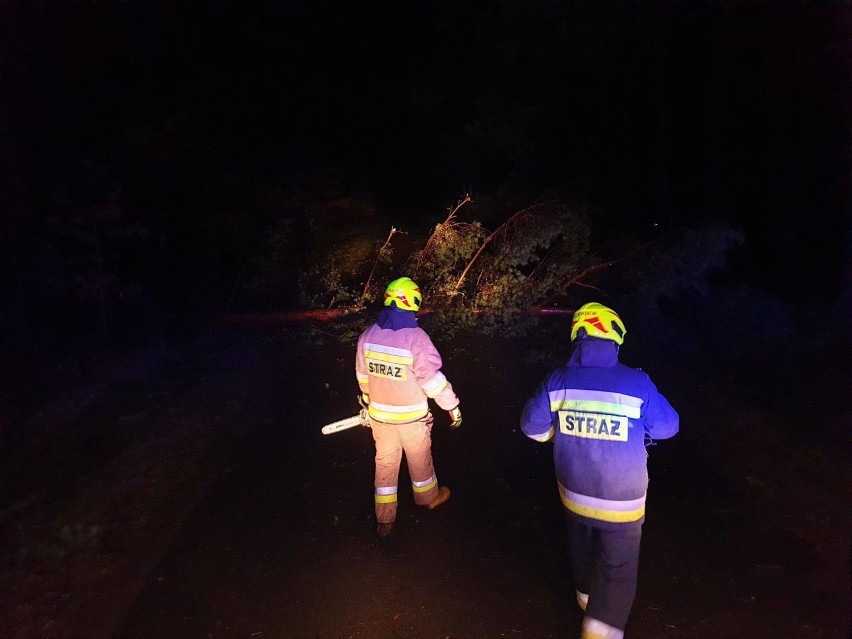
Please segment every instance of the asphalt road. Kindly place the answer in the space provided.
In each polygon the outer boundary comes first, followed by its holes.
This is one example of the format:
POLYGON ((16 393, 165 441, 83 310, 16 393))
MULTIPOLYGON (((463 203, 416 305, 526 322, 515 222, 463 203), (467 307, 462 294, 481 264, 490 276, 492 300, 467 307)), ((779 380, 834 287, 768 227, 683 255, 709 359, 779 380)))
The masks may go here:
MULTIPOLYGON (((377 544, 372 509, 372 439, 365 428, 322 437, 319 427, 356 411, 351 349, 326 336, 321 343, 282 332, 280 327, 213 332, 193 355, 205 362, 152 378, 123 404, 115 399, 108 412, 114 418, 142 413, 132 438, 117 450, 113 462, 97 467, 67 498, 79 510, 99 503, 101 520, 110 521, 98 551, 79 548, 74 557, 54 561, 97 582, 77 604, 54 605, 52 621, 25 624, 21 606, 7 616, 6 637, 33 636, 46 629, 56 636, 135 638, 149 637, 402 638, 493 638, 536 639, 579 636, 581 613, 575 604, 549 447, 524 438, 517 426, 521 405, 550 366, 533 357, 530 341, 467 343, 464 351, 444 346, 445 371, 463 401, 464 425, 450 432, 446 416, 437 411, 433 447, 439 481, 452 489, 452 500, 434 512, 418 509, 402 490, 398 526, 388 544, 377 544), (129 485, 116 500, 114 475, 129 485)), ((781 491, 784 486, 811 481, 814 488, 844 479, 845 469, 815 468, 826 475, 805 478, 781 413, 743 404, 742 396, 680 370, 648 371, 682 415, 681 435, 650 449, 651 486, 643 542, 639 590, 626 636, 649 639, 703 639, 737 637, 844 639, 848 630, 848 542, 842 505, 827 499, 813 506, 813 518, 801 517, 803 493, 781 491), (787 474, 778 474, 779 460, 787 463, 787 474)))

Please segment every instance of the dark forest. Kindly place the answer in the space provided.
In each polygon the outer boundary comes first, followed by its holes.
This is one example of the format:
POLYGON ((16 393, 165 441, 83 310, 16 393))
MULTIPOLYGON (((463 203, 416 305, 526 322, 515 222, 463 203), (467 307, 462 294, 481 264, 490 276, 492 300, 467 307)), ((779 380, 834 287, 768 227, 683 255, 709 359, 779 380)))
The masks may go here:
POLYGON ((852 313, 852 153, 852 9, 843 2, 267 1, 34 2, 0 2, 0 426, 1 637, 519 637, 556 637, 580 623, 565 562, 549 457, 516 433, 520 408, 548 367, 566 361, 569 313, 594 300, 618 308, 627 326, 624 359, 651 372, 681 415, 681 435, 650 450, 654 496, 644 533, 642 579, 627 636, 681 639, 752 636, 839 639, 848 628, 850 320, 852 313), (458 434, 436 419, 434 448, 455 497, 436 518, 400 515, 400 546, 380 552, 372 539, 371 443, 361 428, 322 439, 319 427, 357 411, 353 337, 374 318, 383 285, 401 275, 412 275, 424 290, 422 321, 440 346, 466 416, 458 434))
POLYGON ((231 298, 237 278, 273 228, 305 235, 307 221, 336 228, 354 225, 382 240, 385 222, 424 235, 461 196, 471 194, 474 218, 488 224, 551 193, 593 210, 594 246, 630 237, 642 240, 702 221, 727 222, 744 235, 731 276, 788 303, 835 305, 845 290, 848 236, 848 14, 840 6, 794 5, 773 8, 729 2, 695 6, 647 3, 496 3, 163 3, 6 4, 2 9, 2 64, 3 334, 29 329, 76 332, 149 326, 152 313, 221 313, 229 306, 289 308, 297 302, 297 273, 322 256, 293 241, 278 256, 279 292, 264 299, 231 298))

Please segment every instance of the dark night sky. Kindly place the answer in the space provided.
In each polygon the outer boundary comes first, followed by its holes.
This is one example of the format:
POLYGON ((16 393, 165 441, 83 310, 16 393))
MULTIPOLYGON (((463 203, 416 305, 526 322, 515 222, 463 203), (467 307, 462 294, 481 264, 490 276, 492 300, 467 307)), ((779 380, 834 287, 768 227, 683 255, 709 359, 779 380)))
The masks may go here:
POLYGON ((849 70, 852 11, 839 3, 583 3, 531 2, 53 3, 6 3, 0 9, 0 195, 4 209, 4 297, 12 305, 44 219, 61 208, 80 210, 114 193, 124 214, 185 248, 188 269, 204 270, 204 229, 212 224, 249 242, 250 229, 270 221, 252 209, 258 194, 285 188, 289 194, 330 175, 339 189, 369 193, 387 219, 433 217, 465 192, 511 195, 521 202, 554 187, 602 207, 612 229, 670 228, 706 219, 730 220, 745 229, 748 248, 738 266, 750 281, 792 301, 836 301, 849 271, 849 70))

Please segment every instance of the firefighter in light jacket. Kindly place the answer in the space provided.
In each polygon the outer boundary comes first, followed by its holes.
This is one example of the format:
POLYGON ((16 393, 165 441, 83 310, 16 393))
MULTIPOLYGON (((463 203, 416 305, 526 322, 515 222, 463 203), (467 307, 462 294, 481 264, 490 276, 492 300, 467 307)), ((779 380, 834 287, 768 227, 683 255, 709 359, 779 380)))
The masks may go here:
POLYGON ((442 359, 427 333, 417 325, 416 313, 420 308, 422 297, 419 287, 407 276, 391 282, 386 288, 383 308, 376 322, 359 337, 356 358, 356 377, 371 420, 372 432, 375 443, 375 512, 379 539, 385 539, 393 529, 397 513, 398 477, 403 451, 406 457, 415 503, 432 510, 450 498, 449 488, 438 484, 431 451, 431 432, 433 420, 428 403, 430 397, 441 408, 450 413, 451 429, 461 425, 459 400, 442 371, 442 359))
POLYGON ((615 311, 595 302, 580 307, 573 316, 571 332, 573 351, 567 365, 552 372, 524 407, 520 424, 525 435, 539 442, 554 441, 554 459, 560 497, 566 511, 569 528, 571 560, 578 604, 585 612, 581 635, 583 639, 622 639, 636 591, 640 542, 648 483, 646 439, 667 439, 678 433, 679 416, 645 373, 618 362, 618 351, 627 330, 615 311))

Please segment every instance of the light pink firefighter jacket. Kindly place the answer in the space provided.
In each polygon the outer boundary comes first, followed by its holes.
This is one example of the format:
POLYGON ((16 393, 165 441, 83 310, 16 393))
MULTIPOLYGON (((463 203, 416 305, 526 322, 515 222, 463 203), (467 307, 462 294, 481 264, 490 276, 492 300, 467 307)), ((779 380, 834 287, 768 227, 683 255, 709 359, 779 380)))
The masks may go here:
POLYGON ((451 410, 459 405, 459 400, 449 382, 441 371, 442 359, 427 333, 419 327, 405 328, 394 330, 380 328, 379 324, 374 324, 359 337, 356 358, 356 377, 362 392, 370 395, 369 413, 372 418, 380 422, 401 424, 415 421, 425 416, 429 411, 427 398, 432 398, 443 410, 451 410))

